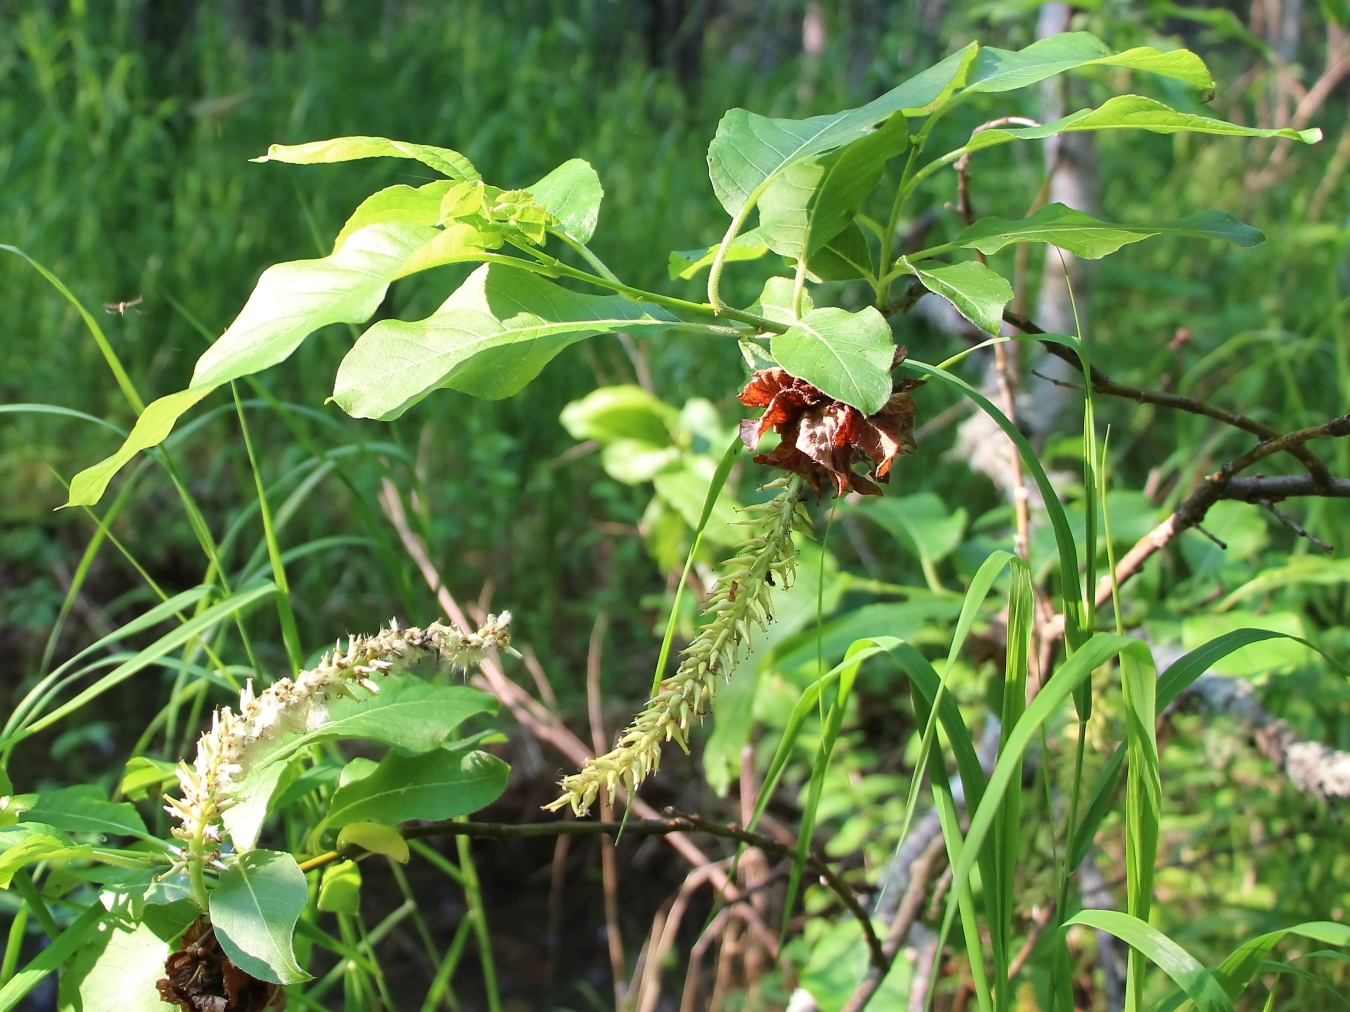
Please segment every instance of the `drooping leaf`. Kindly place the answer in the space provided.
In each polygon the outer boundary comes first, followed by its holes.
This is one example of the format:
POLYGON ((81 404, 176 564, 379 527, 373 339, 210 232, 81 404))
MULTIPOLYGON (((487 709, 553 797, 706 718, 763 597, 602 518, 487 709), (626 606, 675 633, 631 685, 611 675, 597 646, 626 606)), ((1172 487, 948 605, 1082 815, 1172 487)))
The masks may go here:
POLYGON ((449 149, 370 136, 350 136, 293 145, 270 144, 267 155, 252 159, 256 162, 276 161, 297 164, 330 163, 374 157, 398 157, 415 159, 456 180, 476 180, 481 177, 468 159, 458 152, 449 149))
POLYGON ((1162 234, 1225 240, 1246 247, 1261 243, 1266 238, 1260 230, 1239 221, 1226 211, 1209 210, 1169 222, 1128 224, 1102 222, 1083 212, 1058 203, 1043 206, 1027 219, 1013 220, 990 217, 975 222, 958 236, 953 245, 964 248, 974 248, 987 255, 992 255, 1013 242, 1045 242, 1062 248, 1080 257, 1097 259, 1114 252, 1124 245, 1162 234))
POLYGON ((224 334, 199 358, 189 389, 156 400, 146 407, 123 446, 112 456, 74 476, 67 505, 95 505, 115 473, 138 452, 159 444, 167 437, 179 417, 218 386, 285 361, 310 333, 330 323, 362 323, 376 311, 388 287, 414 251, 441 233, 434 228, 410 222, 388 222, 367 226, 352 234, 338 251, 326 258, 278 264, 264 271, 246 305, 224 334))
POLYGON ((809 262, 815 253, 851 224, 863 199, 877 185, 886 161, 903 151, 909 139, 905 117, 897 113, 875 130, 831 153, 792 165, 772 180, 759 199, 760 224, 757 231, 775 252, 794 259, 806 256, 809 262))
POLYGON ((1203 61, 1189 50, 1162 52, 1151 47, 1137 47, 1114 55, 1101 40, 1086 31, 1059 34, 1035 42, 1020 51, 1010 51, 989 47, 982 47, 971 70, 967 92, 1004 92, 1025 87, 1066 71, 1093 65, 1127 67, 1181 80, 1209 94, 1214 90, 1214 82, 1203 61))
POLYGON ((592 238, 596 228, 603 191, 598 175, 589 162, 578 158, 563 163, 527 189, 561 222, 564 229, 572 238, 584 243, 592 238))
POLYGON ((507 764, 485 752, 437 750, 408 758, 395 753, 388 754, 372 773, 339 789, 333 796, 326 823, 341 828, 353 822, 376 822, 393 825, 412 819, 439 820, 472 813, 491 803, 504 790, 509 769, 507 764))
POLYGON ((320 911, 347 914, 358 914, 360 909, 360 892, 362 879, 359 867, 354 861, 346 860, 329 865, 323 870, 317 906, 320 911))
POLYGON ((432 316, 418 322, 380 321, 361 336, 339 366, 333 399, 354 417, 394 419, 433 390, 445 385, 480 397, 499 398, 512 395, 525 386, 564 348, 588 336, 619 329, 660 330, 677 321, 662 308, 614 296, 592 296, 572 292, 527 271, 500 264, 488 264, 475 271, 432 316))
POLYGON ((284 985, 299 983, 312 977, 296 963, 292 942, 295 925, 309 900, 303 872, 290 854, 267 850, 253 850, 231 862, 210 895, 210 918, 221 946, 234 964, 258 979, 284 985))
POLYGON ((982 330, 995 335, 1001 329, 1003 307, 1013 298, 1013 292, 1007 280, 987 266, 976 261, 969 261, 943 266, 918 266, 902 256, 896 264, 914 275, 928 290, 947 299, 968 320, 982 330))
POLYGON ((57 856, 65 858, 88 857, 92 855, 92 848, 88 845, 76 845, 54 826, 40 823, 26 822, 0 829, 0 888, 8 889, 15 872, 29 864, 57 856))
POLYGON ((338 836, 338 846, 355 845, 373 853, 383 854, 401 863, 407 863, 410 857, 410 851, 406 840, 394 827, 374 822, 360 822, 349 824, 343 827, 338 836))
POLYGON ((974 133, 966 145, 966 150, 973 151, 1014 140, 1035 140, 1066 132, 1118 129, 1141 129, 1157 133, 1188 131, 1218 135, 1256 137, 1279 137, 1313 143, 1321 139, 1321 129, 1264 129, 1242 126, 1218 119, 1179 111, 1155 100, 1137 95, 1116 96, 1095 109, 1084 109, 1040 127, 996 128, 974 133))
POLYGON ((131 803, 111 803, 103 790, 93 785, 76 785, 40 794, 39 802, 29 811, 29 817, 33 822, 46 823, 67 832, 142 837, 147 836, 147 830, 139 814, 131 803))
POLYGON ((771 339, 771 352, 787 372, 810 383, 829 396, 857 408, 866 415, 876 414, 885 405, 892 392, 890 370, 895 350, 889 326, 879 312, 872 306, 854 314, 833 306, 812 310, 785 332, 771 339))
POLYGON ((925 114, 940 105, 963 83, 978 47, 974 42, 864 106, 842 112, 799 120, 769 118, 740 109, 732 109, 723 116, 708 152, 710 176, 718 200, 733 218, 740 216, 749 202, 756 199, 764 186, 792 166, 855 141, 898 112, 907 116, 925 114))
POLYGON ((391 222, 405 222, 429 226, 437 225, 440 221, 440 202, 452 184, 451 180, 438 180, 415 188, 401 183, 376 192, 362 201, 349 217, 334 242, 334 252, 340 249, 350 235, 368 225, 391 222))

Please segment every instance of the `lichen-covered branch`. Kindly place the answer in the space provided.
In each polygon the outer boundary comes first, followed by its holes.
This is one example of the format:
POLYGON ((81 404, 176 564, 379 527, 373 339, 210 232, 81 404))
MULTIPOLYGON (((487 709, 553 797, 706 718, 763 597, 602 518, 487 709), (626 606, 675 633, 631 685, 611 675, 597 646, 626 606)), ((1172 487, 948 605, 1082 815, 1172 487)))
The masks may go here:
POLYGON ((737 555, 726 563, 704 610, 711 618, 684 652, 677 671, 661 683, 658 691, 609 753, 588 760, 582 770, 561 780, 562 795, 546 807, 552 811, 570 805, 578 815, 584 814, 606 788, 612 801, 621 783, 630 793, 659 766, 662 743, 673 739, 687 752, 690 723, 710 710, 718 676, 726 678, 749 645, 753 627, 764 628, 772 617, 770 605, 773 586, 790 584, 795 571, 794 530, 808 521, 802 501, 805 480, 795 475, 781 480, 783 490, 769 502, 746 508, 751 517, 740 522, 758 530, 738 547, 737 555))

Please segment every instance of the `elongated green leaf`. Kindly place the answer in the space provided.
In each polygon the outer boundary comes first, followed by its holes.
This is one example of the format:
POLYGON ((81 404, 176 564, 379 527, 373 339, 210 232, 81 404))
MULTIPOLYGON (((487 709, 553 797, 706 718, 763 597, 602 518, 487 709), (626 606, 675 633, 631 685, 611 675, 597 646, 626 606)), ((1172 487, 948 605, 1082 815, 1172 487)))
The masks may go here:
POLYGON ((1232 1002, 1213 976, 1188 952, 1165 935, 1142 920, 1119 911, 1097 910, 1084 910, 1065 922, 1066 925, 1081 924, 1110 933, 1146 956, 1176 982, 1195 1003, 1199 1012, 1232 1012, 1232 1002))
POLYGON ((768 118, 740 109, 732 109, 722 118, 708 152, 710 175, 715 194, 734 220, 753 202, 766 184, 792 166, 857 140, 898 111, 907 116, 925 114, 941 104, 962 84, 978 47, 973 43, 864 106, 838 113, 797 120, 768 118))
POLYGON ((1213 93, 1214 82, 1203 61, 1189 50, 1162 52, 1151 47, 1138 47, 1114 55, 1100 39, 1087 32, 1060 33, 1038 41, 1019 51, 1010 51, 987 47, 981 49, 970 74, 970 82, 966 90, 972 92, 1004 92, 1029 86, 1066 71, 1094 65, 1123 67, 1149 72, 1183 81, 1207 93, 1213 93))
POLYGON ((394 419, 433 390, 446 385, 482 397, 498 398, 512 395, 525 386, 564 348, 588 336, 619 329, 655 331, 671 326, 676 319, 662 308, 614 296, 591 296, 572 292, 527 271, 499 264, 487 264, 475 271, 432 316, 417 322, 380 321, 360 337, 339 367, 333 395, 339 406, 356 417, 394 419))
POLYGON ((311 332, 331 323, 360 323, 371 317, 383 299, 388 286, 416 250, 442 233, 435 228, 411 222, 387 222, 364 227, 350 235, 338 251, 322 259, 277 264, 264 272, 241 313, 219 339, 199 358, 189 389, 159 399, 146 407, 119 452, 73 477, 68 505, 94 505, 100 499, 113 475, 138 452, 159 444, 167 437, 180 416, 218 386, 285 361, 311 332))
POLYGON ((0 829, 0 888, 8 889, 15 873, 26 865, 53 857, 75 858, 92 856, 91 846, 74 844, 56 827, 40 823, 26 822, 0 829))
MULTIPOLYGON (((1274 946, 1289 933, 1335 945, 1350 946, 1350 926, 1334 922, 1313 921, 1266 933, 1244 942, 1214 972, 1215 977, 1230 999, 1236 1000, 1256 974, 1261 971, 1263 962, 1274 946)), ((1181 1001, 1163 1001, 1158 1012, 1171 1012, 1181 1001)))
POLYGON ((590 163, 582 159, 572 159, 559 166, 533 185, 527 188, 561 223, 568 235, 581 242, 588 242, 594 234, 598 220, 598 212, 603 196, 603 190, 598 175, 590 163))
POLYGON ((413 819, 439 820, 472 813, 491 803, 504 791, 509 770, 507 764, 485 752, 437 750, 409 758, 395 753, 388 754, 369 775, 340 788, 333 797, 326 824, 339 828, 354 822, 374 822, 394 824, 413 819))
POLYGON ((254 977, 279 984, 296 984, 312 978, 296 961, 292 941, 295 926, 309 899, 304 875, 291 854, 255 849, 231 862, 210 895, 210 917, 221 945, 230 960, 254 977))
POLYGON ((928 290, 947 299, 965 318, 985 332, 997 334, 1001 328, 1003 307, 1014 297, 1011 286, 1003 277, 984 264, 972 261, 937 267, 915 265, 902 256, 896 266, 915 275, 928 290))
POLYGON ((1163 234, 1226 240, 1241 246, 1255 246, 1266 239, 1260 230, 1244 224, 1225 211, 1211 210, 1166 223, 1123 224, 1102 222, 1083 212, 1055 203, 1041 208, 1031 216, 1020 221, 986 217, 974 223, 957 237, 953 245, 964 248, 974 248, 987 255, 992 255, 1010 244, 1024 242, 1046 242, 1085 258, 1097 259, 1114 252, 1125 245, 1163 234))
POLYGON ((131 803, 111 803, 101 788, 93 785, 76 785, 42 793, 38 802, 26 816, 33 821, 48 824, 67 832, 142 837, 148 833, 139 814, 131 803))
POLYGON ((108 913, 100 903, 94 902, 68 927, 21 970, 0 987, 0 1012, 9 1012, 17 1007, 27 994, 45 977, 64 965, 84 942, 91 931, 108 913))
POLYGON ((271 144, 266 155, 251 160, 258 162, 276 161, 297 164, 330 163, 374 157, 395 157, 415 159, 456 180, 475 180, 482 178, 468 159, 458 152, 449 149, 370 136, 350 136, 293 145, 271 144))
POLYGON ((886 161, 904 150, 908 142, 907 122, 901 114, 894 114, 880 127, 836 151, 792 166, 772 180, 759 200, 760 223, 758 232, 776 253, 793 258, 810 257, 851 223, 863 199, 877 184, 886 161))
POLYGON ((1246 127, 1210 117, 1178 111, 1156 100, 1136 95, 1125 95, 1112 98, 1098 108, 1081 110, 1051 123, 1036 127, 990 129, 973 134, 966 146, 966 150, 973 151, 1014 140, 1040 139, 1064 132, 1117 129, 1142 129, 1157 133, 1188 131, 1219 135, 1255 137, 1279 137, 1314 143, 1322 137, 1320 129, 1265 129, 1246 127))
POLYGON ((341 248, 349 236, 360 229, 370 225, 391 222, 405 222, 430 226, 439 225, 441 217, 440 207, 441 199, 453 183, 449 180, 438 180, 416 188, 403 184, 395 185, 379 191, 366 198, 353 212, 335 239, 334 252, 341 248))
POLYGON ((873 306, 854 314, 833 306, 812 310, 785 332, 774 336, 770 344, 771 353, 791 375, 807 380, 831 397, 856 407, 866 415, 875 414, 891 396, 892 384, 889 371, 895 353, 889 325, 873 306))
MULTIPOLYGON (((1129 651, 1121 655, 1121 668, 1123 699, 1126 710, 1126 736, 1129 764, 1126 795, 1126 842, 1127 908, 1130 915, 1146 924, 1150 913, 1161 808, 1161 788, 1155 728, 1157 677, 1151 655, 1146 651, 1129 651)), ((1145 968, 1136 950, 1132 950, 1129 958, 1126 1009, 1141 1008, 1145 968)))
MULTIPOLYGON (((704 249, 671 251, 668 258, 668 273, 671 280, 690 280, 713 264, 719 246, 715 245, 704 249)), ((728 245, 725 257, 726 262, 746 261, 758 259, 769 252, 769 246, 757 227, 740 234, 728 245)))

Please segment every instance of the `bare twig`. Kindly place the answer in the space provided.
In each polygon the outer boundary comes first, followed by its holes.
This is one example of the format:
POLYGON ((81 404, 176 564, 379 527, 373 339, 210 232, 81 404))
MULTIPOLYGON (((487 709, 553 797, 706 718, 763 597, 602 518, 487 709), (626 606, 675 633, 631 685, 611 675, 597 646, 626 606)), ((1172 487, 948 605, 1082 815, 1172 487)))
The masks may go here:
MULTIPOLYGON (((626 967, 618 909, 617 867, 612 837, 601 837, 600 847, 607 943, 615 994, 616 1008, 623 1008, 626 994, 626 967)), ((601 609, 594 622, 588 648, 586 679, 589 723, 595 754, 600 755, 607 751, 603 722, 599 680, 604 636, 607 626, 607 610, 601 609)), ((613 808, 606 796, 600 799, 600 817, 602 821, 611 821, 613 808)))

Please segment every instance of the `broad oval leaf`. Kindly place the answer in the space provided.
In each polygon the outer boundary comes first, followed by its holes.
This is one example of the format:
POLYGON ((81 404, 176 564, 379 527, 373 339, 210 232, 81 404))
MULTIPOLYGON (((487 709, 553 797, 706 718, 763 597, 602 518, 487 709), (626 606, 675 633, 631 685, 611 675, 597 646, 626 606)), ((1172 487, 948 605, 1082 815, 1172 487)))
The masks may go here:
POLYGON ((268 153, 252 160, 256 162, 276 161, 297 164, 329 163, 383 156, 415 159, 456 180, 475 180, 482 178, 468 159, 458 152, 450 149, 371 136, 350 136, 293 145, 271 144, 268 153))
POLYGON ((710 176, 717 198, 732 217, 737 219, 767 183, 795 164, 836 149, 869 134, 877 124, 899 112, 907 116, 924 114, 944 102, 963 81, 979 46, 972 43, 862 107, 800 120, 770 118, 735 108, 724 114, 708 152, 710 176))
POLYGON ((967 319, 982 330, 996 335, 1001 327, 1003 307, 1013 298, 1013 292, 1007 280, 987 266, 976 261, 968 261, 940 267, 917 266, 902 256, 897 265, 912 274, 930 291, 947 299, 967 319))
POLYGON ((831 397, 856 407, 868 416, 884 407, 892 392, 890 370, 895 350, 889 326, 874 306, 853 314, 836 307, 813 309, 785 332, 771 339, 771 353, 789 374, 806 380, 831 397))
POLYGON ((326 823, 337 828, 356 822, 375 822, 392 825, 414 819, 439 820, 469 814, 490 804, 505 788, 509 769, 508 764, 485 752, 440 749, 410 758, 393 752, 386 756, 370 774, 344 786, 334 793, 326 823))
POLYGON ((1043 242, 1051 244, 1088 259, 1097 259, 1114 252, 1124 245, 1162 234, 1226 240, 1241 246, 1255 246, 1266 239, 1260 230, 1241 222, 1225 211, 1209 210, 1167 223, 1120 224, 1103 222, 1083 212, 1058 203, 1043 206, 1029 217, 1020 221, 989 217, 975 222, 958 236, 953 245, 964 248, 974 248, 989 256, 1010 244, 1022 242, 1043 242))
POLYGON ((678 322, 665 309, 615 296, 586 296, 567 290, 529 271, 494 263, 478 268, 435 314, 421 321, 382 321, 363 333, 339 367, 333 395, 339 406, 356 417, 394 419, 435 389, 447 386, 481 397, 498 398, 513 395, 533 379, 562 349, 590 335, 622 329, 660 330, 678 322))
POLYGON ((292 941, 295 926, 308 901, 308 892, 303 872, 290 854, 267 850, 254 850, 240 856, 229 864, 210 896, 210 917, 221 945, 229 959, 246 972, 259 979, 283 985, 299 983, 312 977, 296 963, 292 941))
POLYGON ((969 92, 1004 92, 1025 87, 1069 70, 1095 65, 1127 67, 1181 80, 1209 94, 1214 90, 1214 81, 1201 58, 1186 49, 1164 53, 1152 47, 1137 47, 1114 55, 1101 40, 1086 31, 1058 34, 1036 42, 1019 51, 1010 51, 987 47, 981 49, 970 74, 969 92))
POLYGON ((527 189, 558 219, 569 236, 584 243, 591 239, 597 226, 599 209, 603 196, 603 189, 595 169, 586 160, 575 158, 562 164, 527 189))
POLYGON ((1137 95, 1126 95, 1113 98, 1095 109, 1085 109, 1039 127, 989 129, 973 134, 965 147, 969 152, 1018 139, 1028 140, 1041 139, 1064 132, 1117 129, 1141 129, 1158 133, 1188 131, 1218 135, 1256 137, 1278 137, 1314 143, 1323 137, 1320 129, 1263 129, 1242 126, 1218 119, 1179 111, 1155 100, 1137 95))
POLYGON ((339 834, 337 841, 339 848, 348 845, 359 846, 370 852, 382 854, 402 863, 407 863, 410 858, 410 850, 406 841, 395 827, 373 822, 360 822, 346 825, 339 834))
POLYGON ((63 1008, 77 1008, 84 1012, 172 1012, 174 1007, 162 1001, 155 988, 156 981, 165 976, 165 961, 170 951, 170 945, 143 922, 129 929, 119 926, 111 919, 96 926, 96 937, 71 962, 60 983, 63 1008))

